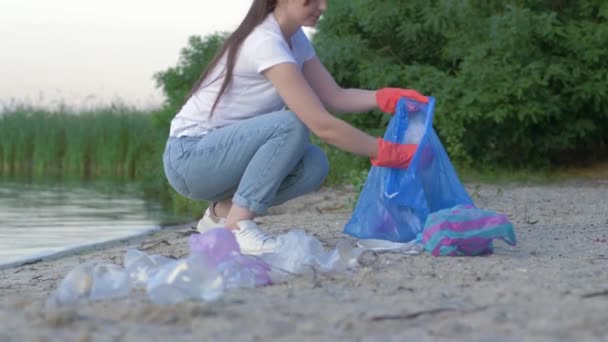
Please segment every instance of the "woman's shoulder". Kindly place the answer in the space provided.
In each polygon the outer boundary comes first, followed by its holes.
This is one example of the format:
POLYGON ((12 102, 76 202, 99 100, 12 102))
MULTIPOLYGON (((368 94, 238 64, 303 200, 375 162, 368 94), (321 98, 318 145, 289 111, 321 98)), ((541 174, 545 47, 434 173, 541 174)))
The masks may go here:
POLYGON ((246 41, 250 41, 255 42, 263 40, 267 40, 284 41, 280 28, 274 19, 271 13, 263 22, 253 29, 253 30, 247 38, 246 41))

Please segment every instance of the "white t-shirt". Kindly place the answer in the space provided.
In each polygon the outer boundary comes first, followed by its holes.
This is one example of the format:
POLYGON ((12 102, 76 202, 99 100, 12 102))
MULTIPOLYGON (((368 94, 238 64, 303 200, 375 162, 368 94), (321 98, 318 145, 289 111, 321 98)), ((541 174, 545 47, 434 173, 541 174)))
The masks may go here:
POLYGON ((315 50, 301 28, 291 37, 291 48, 284 38, 276 18, 271 13, 244 41, 237 55, 231 83, 216 106, 213 115, 209 119, 209 114, 224 79, 223 74, 225 70, 226 58, 221 59, 217 66, 209 75, 198 90, 191 96, 178 113, 171 123, 170 135, 175 137, 204 135, 212 130, 255 116, 280 110, 285 108, 285 104, 273 85, 261 72, 275 65, 287 62, 296 64, 301 71, 303 64, 315 56, 315 50))

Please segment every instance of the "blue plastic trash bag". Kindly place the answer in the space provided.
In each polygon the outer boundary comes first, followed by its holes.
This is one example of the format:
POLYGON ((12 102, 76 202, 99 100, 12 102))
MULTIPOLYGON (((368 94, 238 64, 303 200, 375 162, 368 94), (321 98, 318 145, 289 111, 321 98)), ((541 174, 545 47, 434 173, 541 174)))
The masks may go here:
POLYGON ((434 97, 429 97, 429 104, 423 104, 403 98, 398 102, 395 114, 387 128, 384 139, 391 142, 420 144, 407 170, 372 166, 351 218, 344 228, 345 233, 363 239, 381 239, 399 242, 408 242, 414 240, 423 229, 428 215, 433 212, 459 205, 474 205, 472 200, 462 185, 454 169, 444 148, 432 127, 435 101, 434 97))

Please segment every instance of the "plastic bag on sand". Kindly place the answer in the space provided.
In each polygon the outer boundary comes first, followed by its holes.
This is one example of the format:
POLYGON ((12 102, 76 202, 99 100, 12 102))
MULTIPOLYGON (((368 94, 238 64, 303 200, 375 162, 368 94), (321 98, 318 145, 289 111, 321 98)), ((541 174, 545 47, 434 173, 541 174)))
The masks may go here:
POLYGON ((472 206, 459 205, 452 208, 441 210, 429 215, 424 230, 422 240, 426 250, 435 256, 475 256, 493 253, 492 239, 500 239, 510 245, 516 245, 516 238, 513 226, 506 215, 487 210, 478 209, 472 206))
POLYGON ((229 258, 240 253, 240 249, 235 237, 231 232, 223 228, 217 228, 204 232, 206 233, 190 235, 189 244, 190 253, 205 254, 214 265, 216 265, 229 258))
POLYGON ((264 261, 273 267, 273 280, 282 281, 291 274, 306 274, 316 270, 323 272, 338 271, 356 267, 358 262, 357 257, 363 252, 364 248, 353 248, 345 241, 340 241, 335 249, 327 252, 320 241, 314 237, 306 234, 302 229, 296 229, 277 237, 277 247, 274 253, 265 254, 261 256, 264 261))
POLYGON ((192 235, 189 240, 190 252, 193 254, 198 254, 205 255, 222 275, 225 279, 227 288, 264 286, 272 283, 269 275, 270 267, 262 261, 252 256, 244 255, 240 254, 240 249, 235 237, 232 233, 225 229, 220 228, 214 229, 199 235, 192 235))

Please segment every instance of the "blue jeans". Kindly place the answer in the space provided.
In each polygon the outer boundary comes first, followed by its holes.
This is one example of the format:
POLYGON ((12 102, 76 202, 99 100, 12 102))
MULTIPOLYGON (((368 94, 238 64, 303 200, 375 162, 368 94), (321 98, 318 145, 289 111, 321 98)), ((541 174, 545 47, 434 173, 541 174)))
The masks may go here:
POLYGON ((232 198, 234 204, 260 214, 264 214, 268 207, 283 203, 291 199, 316 190, 327 176, 329 167, 327 158, 322 149, 310 143, 310 131, 291 111, 280 111, 259 116, 226 126, 199 137, 170 137, 167 142, 163 157, 165 175, 173 188, 182 195, 192 199, 216 202, 232 198))

